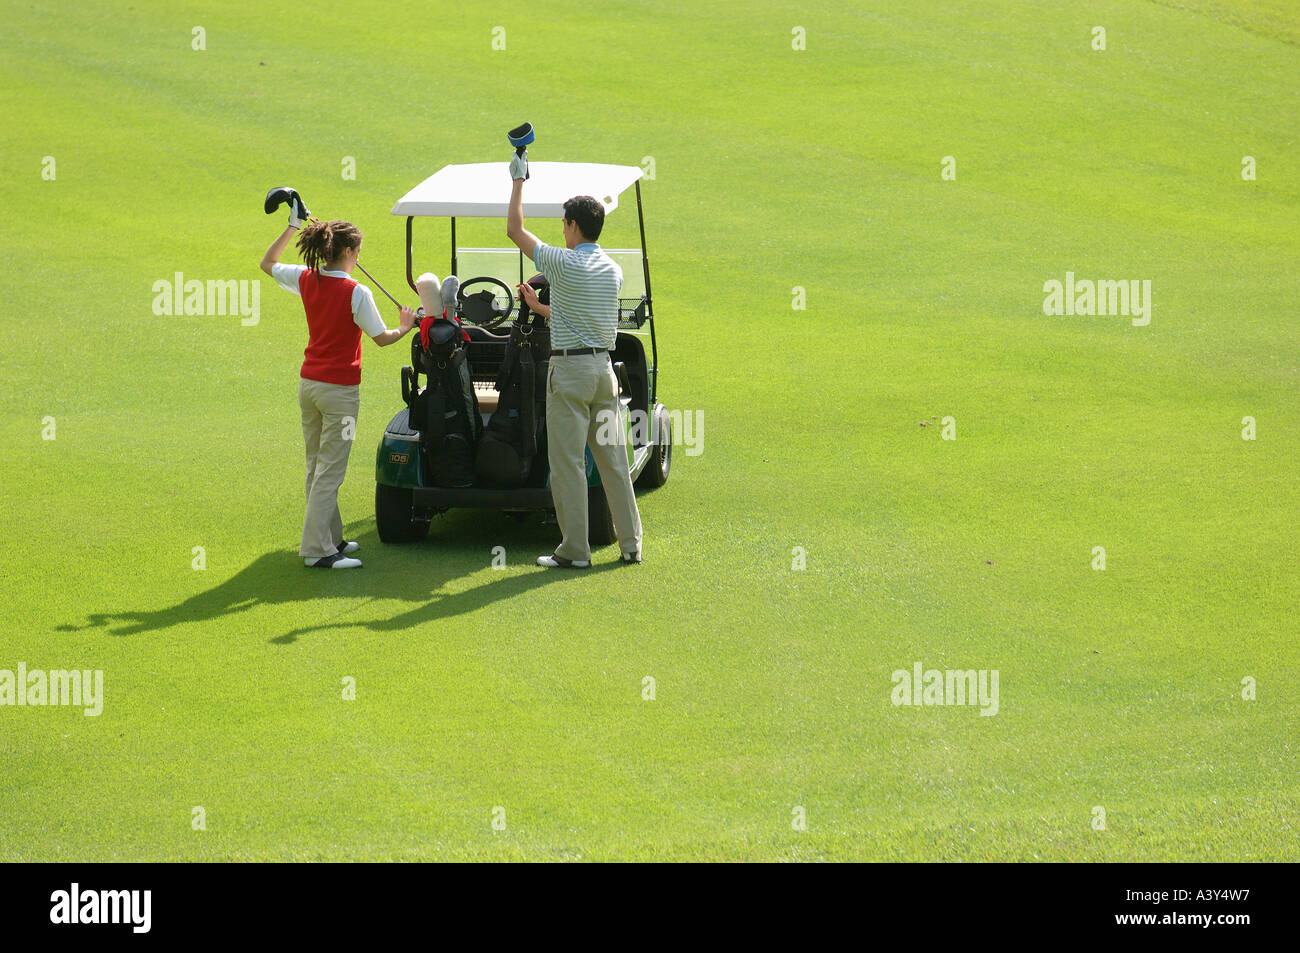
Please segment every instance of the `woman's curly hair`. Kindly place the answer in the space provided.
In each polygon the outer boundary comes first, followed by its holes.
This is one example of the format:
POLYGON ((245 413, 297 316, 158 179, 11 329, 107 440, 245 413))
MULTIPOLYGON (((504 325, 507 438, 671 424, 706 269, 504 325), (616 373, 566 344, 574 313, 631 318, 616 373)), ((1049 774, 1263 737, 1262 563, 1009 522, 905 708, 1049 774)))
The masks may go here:
POLYGON ((318 271, 321 267, 337 260, 346 248, 359 248, 363 236, 353 223, 340 220, 322 222, 311 218, 302 228, 297 241, 297 247, 305 264, 314 271, 318 271))

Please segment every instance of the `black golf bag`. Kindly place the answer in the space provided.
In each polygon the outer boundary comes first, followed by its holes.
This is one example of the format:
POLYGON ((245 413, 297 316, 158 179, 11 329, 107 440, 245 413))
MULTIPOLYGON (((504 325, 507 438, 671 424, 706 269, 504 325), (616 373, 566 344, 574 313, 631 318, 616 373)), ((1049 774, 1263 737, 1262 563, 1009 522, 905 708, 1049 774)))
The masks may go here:
MULTIPOLYGON (((512 323, 504 359, 495 382, 499 396, 497 408, 488 421, 478 445, 475 462, 475 473, 494 484, 505 487, 517 487, 527 483, 544 436, 545 420, 546 378, 549 365, 550 341, 549 329, 540 314, 531 314, 526 304, 520 301, 518 318, 512 323)), ((536 275, 528 283, 537 289, 540 303, 549 304, 549 288, 544 276, 536 275)))
POLYGON ((413 336, 412 359, 415 373, 408 399, 410 427, 421 433, 427 485, 443 487, 468 487, 474 483, 474 447, 484 429, 470 374, 462 328, 457 323, 437 317, 413 336), (417 386, 420 372, 426 375, 426 386, 422 389, 417 386))

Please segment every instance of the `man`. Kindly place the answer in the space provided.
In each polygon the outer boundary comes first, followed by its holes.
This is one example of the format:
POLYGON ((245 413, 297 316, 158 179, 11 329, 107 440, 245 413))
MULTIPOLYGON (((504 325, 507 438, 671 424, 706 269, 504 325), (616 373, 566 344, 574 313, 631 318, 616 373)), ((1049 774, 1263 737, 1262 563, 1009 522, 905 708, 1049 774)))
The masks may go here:
MULTIPOLYGON (((625 436, 616 426, 617 441, 601 442, 597 436, 602 424, 618 417, 620 392, 609 354, 615 344, 622 271, 596 243, 603 227, 604 207, 592 196, 577 196, 565 202, 563 220, 564 250, 547 245, 524 229, 521 192, 528 174, 526 158, 516 155, 511 162, 512 191, 507 218, 507 235, 549 281, 551 349, 547 382, 546 417, 551 490, 563 539, 553 554, 538 557, 537 564, 545 567, 586 568, 590 566, 585 448, 590 447, 608 502, 624 563, 642 562, 642 527, 628 467, 625 436)), ((536 298, 521 287, 521 293, 531 308, 537 307, 536 298)))

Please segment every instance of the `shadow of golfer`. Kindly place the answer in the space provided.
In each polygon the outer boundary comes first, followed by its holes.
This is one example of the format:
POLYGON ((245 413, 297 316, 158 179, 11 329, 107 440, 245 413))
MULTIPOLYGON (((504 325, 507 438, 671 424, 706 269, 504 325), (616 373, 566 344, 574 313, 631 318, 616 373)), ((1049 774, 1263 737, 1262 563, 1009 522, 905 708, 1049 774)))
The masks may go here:
MULTIPOLYGON (((539 568, 518 575, 498 576, 495 572, 489 581, 460 592, 426 591, 414 608, 386 618, 360 619, 303 626, 270 639, 273 644, 290 645, 301 636, 336 629, 362 628, 378 633, 410 631, 434 620, 452 617, 479 609, 494 602, 514 597, 543 586, 571 581, 619 568, 618 560, 594 564, 589 570, 571 571, 539 568)), ((385 593, 385 597, 394 597, 392 593, 385 593)))
POLYGON ((504 517, 492 518, 460 512, 435 521, 429 539, 422 543, 389 547, 379 542, 372 519, 351 525, 345 535, 362 543, 361 556, 374 556, 361 570, 313 571, 306 568, 295 552, 289 550, 266 553, 218 585, 161 609, 88 612, 85 623, 58 625, 55 631, 72 632, 106 629, 110 635, 124 636, 163 630, 177 625, 221 619, 260 606, 284 606, 321 599, 344 598, 399 600, 412 603, 414 607, 395 616, 299 627, 268 640, 275 644, 292 644, 300 635, 332 629, 362 627, 378 632, 403 631, 436 619, 472 612, 494 602, 567 579, 572 580, 621 565, 616 558, 604 560, 581 572, 532 568, 523 572, 493 573, 491 580, 459 592, 441 592, 444 582, 476 574, 489 566, 493 547, 508 543, 511 552, 531 563, 533 556, 552 550, 558 534, 555 526, 538 523, 516 525, 504 517))

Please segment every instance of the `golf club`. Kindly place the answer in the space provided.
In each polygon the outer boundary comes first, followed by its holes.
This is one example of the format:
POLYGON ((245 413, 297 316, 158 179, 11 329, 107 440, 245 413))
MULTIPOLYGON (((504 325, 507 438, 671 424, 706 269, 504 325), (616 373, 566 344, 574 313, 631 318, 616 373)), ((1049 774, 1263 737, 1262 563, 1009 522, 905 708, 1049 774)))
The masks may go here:
POLYGON ((382 292, 396 305, 400 308, 405 307, 398 301, 367 271, 358 260, 357 266, 376 287, 382 292))

